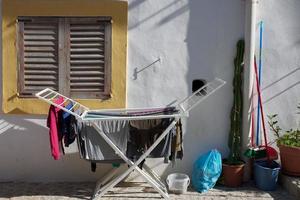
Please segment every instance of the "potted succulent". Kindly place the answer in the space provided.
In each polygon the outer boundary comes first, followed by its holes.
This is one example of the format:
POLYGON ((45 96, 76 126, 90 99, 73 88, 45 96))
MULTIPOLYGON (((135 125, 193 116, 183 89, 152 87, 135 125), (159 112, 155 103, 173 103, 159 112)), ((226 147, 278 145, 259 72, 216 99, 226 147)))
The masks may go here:
MULTIPOLYGON (((268 115, 269 120, 268 122, 271 130, 275 133, 277 145, 279 147, 281 164, 282 168, 282 172, 285 174, 295 176, 300 176, 300 131, 299 129, 286 131, 284 134, 281 134, 282 130, 278 124, 277 118, 277 114, 269 116, 268 115)), ((300 110, 300 105, 299 103, 298 109, 300 110)))
POLYGON ((227 159, 223 160, 223 172, 224 184, 225 186, 234 187, 241 185, 243 178, 244 167, 244 163, 241 159, 240 155, 241 149, 242 123, 242 79, 244 48, 244 40, 239 40, 237 44, 237 54, 234 60, 234 68, 233 91, 234 97, 233 106, 231 112, 231 126, 228 141, 228 146, 230 150, 229 155, 227 159))

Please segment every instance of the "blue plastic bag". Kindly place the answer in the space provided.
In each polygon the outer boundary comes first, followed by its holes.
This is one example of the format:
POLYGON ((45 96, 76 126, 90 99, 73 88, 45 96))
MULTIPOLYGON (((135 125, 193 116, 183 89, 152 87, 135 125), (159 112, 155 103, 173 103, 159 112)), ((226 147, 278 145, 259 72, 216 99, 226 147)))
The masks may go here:
POLYGON ((195 190, 199 192, 206 192, 208 189, 213 188, 222 172, 222 163, 221 154, 215 149, 214 149, 203 155, 198 158, 195 162, 193 167, 192 176, 192 184, 195 190))

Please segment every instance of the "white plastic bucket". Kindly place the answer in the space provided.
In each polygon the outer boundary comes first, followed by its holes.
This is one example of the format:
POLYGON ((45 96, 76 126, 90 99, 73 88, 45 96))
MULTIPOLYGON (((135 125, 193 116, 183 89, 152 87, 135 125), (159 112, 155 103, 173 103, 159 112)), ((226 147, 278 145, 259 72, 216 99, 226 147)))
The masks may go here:
POLYGON ((180 173, 175 173, 168 175, 168 176, 166 180, 169 190, 174 193, 181 194, 185 193, 186 192, 188 187, 190 183, 190 177, 189 179, 188 175, 180 173))

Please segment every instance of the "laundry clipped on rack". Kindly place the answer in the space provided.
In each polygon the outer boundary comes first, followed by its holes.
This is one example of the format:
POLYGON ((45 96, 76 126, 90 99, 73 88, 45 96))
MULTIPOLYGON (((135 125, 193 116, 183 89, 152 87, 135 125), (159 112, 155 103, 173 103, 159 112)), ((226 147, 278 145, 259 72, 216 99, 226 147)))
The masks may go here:
MULTIPOLYGON (((49 132, 50 142, 51 153, 54 159, 57 160, 60 158, 61 154, 64 154, 64 147, 67 147, 75 141, 78 130, 77 127, 77 121, 75 117, 67 112, 66 112, 58 107, 53 105, 51 105, 49 109, 47 121, 47 127, 49 128, 49 132)), ((73 102, 67 101, 63 97, 59 96, 58 98, 53 98, 52 101, 68 110, 73 110, 74 106, 73 102)))
MULTIPOLYGON (((163 119, 158 119, 136 120, 132 120, 129 122, 130 126, 129 133, 129 139, 127 145, 127 149, 126 156, 135 161, 147 150, 170 124, 173 120, 173 118, 165 118, 163 119)), ((179 120, 173 128, 169 132, 165 138, 161 141, 149 155, 149 157, 154 158, 164 158, 164 162, 167 163, 171 160, 173 165, 175 164, 175 160, 183 158, 182 136, 182 132, 181 121, 179 120)), ((139 166, 142 167, 142 165, 139 166)))
MULTIPOLYGON (((81 158, 89 161, 94 164, 92 169, 95 170, 95 162, 108 163, 125 163, 106 142, 98 132, 99 131, 103 132, 127 157, 133 161, 138 160, 156 140, 175 118, 171 117, 167 118, 164 115, 162 119, 159 115, 152 119, 124 120, 125 119, 115 120, 95 120, 91 123, 76 119, 76 116, 80 116, 86 111, 85 117, 90 115, 113 116, 120 116, 115 113, 90 111, 80 104, 55 92, 49 94, 45 93, 43 99, 51 104, 47 121, 49 129, 51 152, 54 159, 58 160, 61 155, 65 153, 65 149, 77 139, 78 148, 81 158), (98 127, 97 131, 94 126, 98 127)), ((182 159, 183 155, 182 140, 182 131, 180 119, 165 137, 155 148, 149 155, 149 157, 156 158, 165 158, 165 163, 172 161, 173 166, 177 158, 182 159)), ((162 114, 169 115, 179 113, 175 107, 148 109, 126 112, 125 117, 145 116, 162 114)), ((144 161, 139 165, 142 168, 144 161)))
MULTIPOLYGON (((171 119, 165 118, 166 119, 128 120, 107 120, 97 121, 92 123, 98 127, 98 130, 94 130, 96 129, 88 123, 82 123, 82 126, 78 136, 78 140, 80 148, 80 154, 83 159, 99 163, 122 163, 124 162, 106 142, 97 132, 98 131, 103 133, 129 158, 134 161, 138 159, 154 142, 170 124, 171 119)), ((181 125, 180 123, 172 129, 171 129, 167 135, 148 156, 152 158, 165 158, 165 162, 173 161, 171 162, 174 163, 176 158, 182 159, 183 154, 182 141, 182 134, 181 125)))
MULTIPOLYGON (((57 160, 59 159, 61 154, 60 152, 60 148, 59 129, 58 125, 59 113, 60 109, 59 108, 54 106, 55 105, 50 105, 47 121, 47 127, 49 128, 49 132, 50 142, 51 153, 54 159, 57 160)), ((61 104, 64 100, 63 98, 59 98, 53 101, 56 102, 54 103, 61 104)))
MULTIPOLYGON (((47 88, 35 94, 40 99, 76 117, 80 121, 84 122, 83 124, 93 127, 96 131, 109 146, 127 165, 128 169, 124 171, 118 176, 114 177, 117 171, 113 170, 103 181, 98 181, 92 198, 97 197, 101 197, 121 181, 125 179, 134 170, 140 175, 158 192, 167 200, 169 197, 165 184, 161 181, 159 176, 145 163, 142 169, 140 166, 162 141, 162 140, 170 137, 170 132, 176 136, 171 145, 173 149, 182 150, 182 135, 174 134, 174 132, 181 131, 181 122, 178 123, 179 119, 183 117, 188 117, 188 113, 197 105, 224 85, 225 81, 217 78, 206 84, 198 90, 178 103, 178 104, 175 108, 176 112, 171 111, 166 113, 164 107, 162 113, 152 112, 153 109, 149 112, 143 108, 127 109, 99 110, 91 110, 78 102, 62 95, 55 91, 49 88, 47 88), (124 121, 137 120, 164 119, 170 118, 172 120, 159 136, 155 136, 155 140, 153 144, 142 150, 143 152, 136 161, 132 160, 117 146, 115 141, 102 131, 103 127, 96 124, 102 122, 120 120, 124 121), (72 102, 75 104, 69 109, 65 108, 67 100, 72 102), (61 96, 66 99, 61 102, 55 103, 53 99, 56 99, 61 96), (115 115, 115 113, 121 113, 121 115, 115 115), (108 183, 106 179, 111 179, 108 183), (79 113, 75 112, 79 109, 79 113)), ((49 111, 49 116, 48 125, 55 128, 53 132, 58 133, 57 122, 58 111, 54 108, 49 111)), ((177 155, 181 156, 179 151, 177 155)), ((50 133, 50 141, 52 135, 50 133)))

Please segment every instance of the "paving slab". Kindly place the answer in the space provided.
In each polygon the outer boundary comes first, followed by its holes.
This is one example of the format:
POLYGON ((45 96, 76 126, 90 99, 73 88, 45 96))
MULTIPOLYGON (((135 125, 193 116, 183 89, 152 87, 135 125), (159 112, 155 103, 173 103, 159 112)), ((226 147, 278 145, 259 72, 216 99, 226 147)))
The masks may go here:
POLYGON ((294 177, 286 175, 281 174, 280 179, 281 184, 285 190, 289 191, 288 192, 296 197, 296 199, 298 199, 300 200, 300 177, 294 177))
MULTIPOLYGON (((21 183, 10 182, 6 183, 0 183, 0 200, 8 199, 13 200, 68 200, 89 199, 93 192, 95 184, 90 182, 78 183, 21 183)), ((275 191, 267 192, 258 190, 253 184, 249 183, 237 188, 226 188, 228 187, 217 186, 205 193, 199 193, 190 188, 187 193, 180 195, 170 194, 170 200, 220 200, 267 200, 295 200, 296 198, 288 193, 280 187, 275 191)), ((146 183, 134 182, 128 183, 121 183, 101 199, 106 200, 126 200, 130 199, 134 200, 143 199, 162 199, 159 194, 146 183)))

